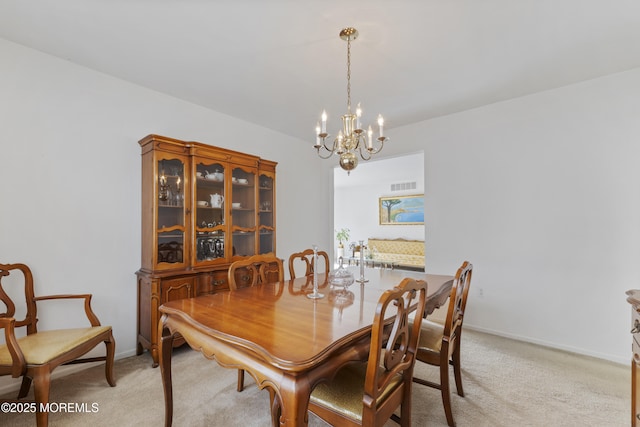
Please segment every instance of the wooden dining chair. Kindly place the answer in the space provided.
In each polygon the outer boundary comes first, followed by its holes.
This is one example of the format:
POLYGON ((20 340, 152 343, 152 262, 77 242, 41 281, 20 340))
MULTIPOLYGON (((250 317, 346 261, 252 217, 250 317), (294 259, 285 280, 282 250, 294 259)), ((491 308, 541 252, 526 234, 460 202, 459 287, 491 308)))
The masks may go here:
POLYGON ((230 266, 228 272, 228 281, 230 290, 235 290, 245 287, 254 286, 260 283, 266 283, 272 281, 282 281, 284 276, 283 265, 282 260, 271 253, 251 256, 241 260, 233 262, 230 266))
MULTIPOLYGON (((255 286, 261 283, 267 283, 273 281, 283 282, 284 276, 283 261, 272 253, 265 254, 255 255, 232 263, 229 268, 228 273, 228 282, 230 291, 234 291, 240 288, 255 286)), ((240 392, 244 389, 244 370, 239 368, 238 372, 237 391, 240 392)))
POLYGON ((28 266, 21 264, 0 264, 0 300, 6 308, 4 312, 0 312, 0 329, 4 329, 5 344, 0 344, 0 375, 10 375, 15 378, 22 376, 22 383, 18 395, 18 400, 27 396, 33 380, 35 402, 36 422, 38 427, 48 426, 48 412, 39 410, 49 402, 51 373, 59 365, 101 361, 105 361, 106 380, 112 387, 116 385, 113 373, 115 345, 111 326, 102 326, 90 305, 92 294, 74 295, 59 295, 35 296, 32 273, 28 266), (70 299, 83 299, 85 313, 88 319, 89 326, 76 325, 73 329, 38 330, 37 303, 49 300, 67 300, 70 299), (80 358, 102 342, 106 347, 106 356, 100 357, 80 358), (26 307, 25 319, 16 319, 16 304, 20 307, 26 307), (26 328, 26 334, 16 335, 16 328, 26 328), (10 295, 23 295, 25 300, 11 299, 10 295), (20 291, 16 291, 15 286, 19 286, 20 291), (14 271, 18 274, 9 277, 14 271), (5 288, 2 282, 5 277, 5 288))
POLYGON ((424 312, 426 289, 426 282, 405 278, 399 285, 385 292, 379 300, 372 328, 370 350, 368 361, 350 363, 338 371, 333 381, 318 384, 312 392, 308 410, 331 425, 338 426, 383 426, 389 418, 404 426, 411 426, 411 390, 415 353, 422 317, 418 315, 410 319, 409 313, 415 306, 417 314, 424 312), (393 414, 400 407, 400 416, 393 414))
MULTIPOLYGON (((307 276, 313 275, 314 270, 316 267, 313 262, 313 249, 306 249, 301 252, 294 253, 289 257, 288 266, 291 280, 297 277, 295 269, 296 265, 304 264, 305 271, 304 275, 307 276)), ((330 264, 328 255, 326 251, 317 251, 318 259, 323 258, 324 269, 324 273, 328 274, 330 270, 330 264)), ((322 272, 318 269, 318 273, 322 272)))
POLYGON ((450 293, 447 315, 444 324, 435 323, 428 320, 424 321, 422 325, 416 356, 417 360, 433 366, 439 367, 440 378, 439 383, 414 377, 413 381, 434 388, 441 390, 443 404, 448 425, 454 427, 455 423, 453 418, 450 399, 449 374, 449 365, 453 366, 454 374, 458 395, 464 397, 461 373, 461 362, 460 353, 463 321, 472 274, 473 265, 465 261, 457 271, 452 289, 450 293))

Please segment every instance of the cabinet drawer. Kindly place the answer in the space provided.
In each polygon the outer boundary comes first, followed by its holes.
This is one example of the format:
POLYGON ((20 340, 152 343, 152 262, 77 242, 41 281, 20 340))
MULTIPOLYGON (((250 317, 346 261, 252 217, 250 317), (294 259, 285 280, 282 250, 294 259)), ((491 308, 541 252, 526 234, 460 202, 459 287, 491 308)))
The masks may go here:
POLYGON ((198 284, 196 292, 197 296, 206 294, 210 294, 229 290, 228 281, 227 270, 220 270, 218 271, 214 271, 207 274, 201 274, 198 278, 198 284))

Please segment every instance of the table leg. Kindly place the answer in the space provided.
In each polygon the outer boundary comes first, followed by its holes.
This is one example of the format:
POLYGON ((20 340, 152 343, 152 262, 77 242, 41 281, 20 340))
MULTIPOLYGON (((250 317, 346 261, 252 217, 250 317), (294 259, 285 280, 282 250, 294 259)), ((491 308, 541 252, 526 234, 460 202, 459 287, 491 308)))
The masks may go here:
POLYGON ((270 398, 270 403, 272 423, 272 427, 279 427, 279 421, 281 414, 281 408, 279 399, 275 391, 272 387, 268 387, 270 398))
POLYGON ((172 423, 173 404, 172 397, 171 356, 172 358, 173 340, 174 338, 168 329, 161 326, 162 330, 160 343, 159 362, 161 372, 165 402, 165 427, 170 427, 172 423))
MULTIPOLYGON (((280 413, 279 425, 289 427, 306 427, 308 424, 308 404, 311 391, 307 379, 299 376, 295 377, 289 377, 285 376, 280 385, 280 393, 281 403, 278 408, 280 413)), ((279 398, 276 395, 276 400, 279 398)))

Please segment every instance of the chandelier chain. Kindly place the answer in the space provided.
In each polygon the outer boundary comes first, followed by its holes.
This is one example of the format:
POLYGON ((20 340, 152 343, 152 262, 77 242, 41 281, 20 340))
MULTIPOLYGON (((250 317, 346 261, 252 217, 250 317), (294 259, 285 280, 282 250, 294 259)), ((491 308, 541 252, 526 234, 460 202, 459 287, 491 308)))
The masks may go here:
POLYGON ((351 72, 350 74, 351 64, 350 59, 351 37, 349 37, 347 41, 347 99, 348 97, 347 104, 348 112, 350 115, 351 111, 351 93, 350 80, 351 72))

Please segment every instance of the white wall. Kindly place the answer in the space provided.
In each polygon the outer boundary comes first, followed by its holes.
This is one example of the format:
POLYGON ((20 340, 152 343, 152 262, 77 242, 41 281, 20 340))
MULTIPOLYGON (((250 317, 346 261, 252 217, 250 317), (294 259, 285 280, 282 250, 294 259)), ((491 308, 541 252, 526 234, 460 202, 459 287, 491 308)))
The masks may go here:
MULTIPOLYGON (((282 258, 314 243, 331 246, 330 204, 332 171, 318 159, 311 145, 275 132, 154 92, 0 39, 0 91, 2 98, 0 105, 0 180, 2 187, 0 204, 0 263, 24 262, 33 269, 36 291, 39 295, 61 293, 94 293, 93 306, 102 323, 112 325, 117 343, 117 357, 134 354, 136 339, 136 270, 140 269, 141 209, 140 148, 137 141, 150 133, 197 141, 250 153, 279 162, 277 169, 277 253, 282 258), (323 218, 316 221, 315 215, 327 211, 323 218), (309 213, 317 225, 310 226, 309 213)), ((74 315, 51 319, 41 314, 39 327, 46 328, 67 322, 75 325, 83 317, 74 315)))
POLYGON ((390 134, 395 143, 388 146, 391 152, 425 150, 425 206, 428 271, 453 273, 465 258, 475 264, 472 288, 465 325, 483 330, 625 363, 630 358, 630 306, 626 302, 625 290, 639 287, 637 269, 640 251, 640 106, 640 68, 621 73, 396 129, 390 134))

